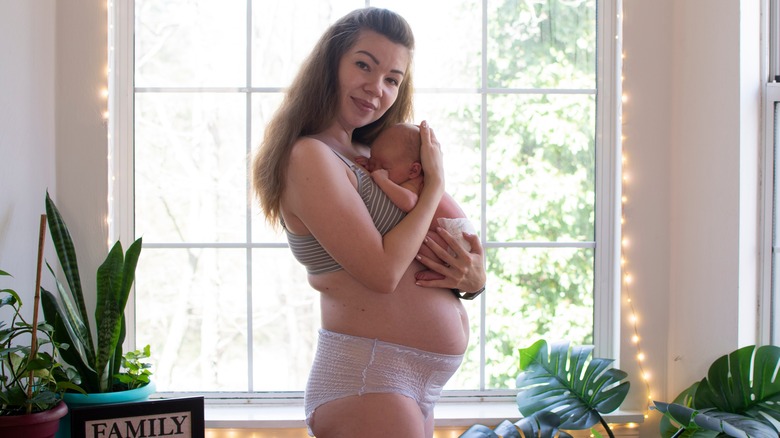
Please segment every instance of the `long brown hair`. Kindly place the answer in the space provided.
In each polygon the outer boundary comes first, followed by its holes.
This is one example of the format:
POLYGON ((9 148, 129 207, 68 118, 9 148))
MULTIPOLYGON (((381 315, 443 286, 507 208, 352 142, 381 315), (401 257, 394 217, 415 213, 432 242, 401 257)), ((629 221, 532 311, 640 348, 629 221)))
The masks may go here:
POLYGON ((252 161, 253 187, 259 200, 267 221, 274 226, 278 224, 280 204, 291 147, 299 137, 318 133, 326 128, 336 115, 338 107, 338 69, 341 58, 356 42, 361 30, 371 30, 408 49, 410 56, 410 64, 399 89, 396 101, 379 119, 368 125, 354 130, 352 140, 369 145, 382 129, 395 123, 410 121, 413 111, 411 61, 414 48, 414 38, 410 26, 401 16, 389 10, 370 7, 353 11, 340 19, 326 30, 301 68, 286 93, 282 103, 266 127, 263 140, 252 161))

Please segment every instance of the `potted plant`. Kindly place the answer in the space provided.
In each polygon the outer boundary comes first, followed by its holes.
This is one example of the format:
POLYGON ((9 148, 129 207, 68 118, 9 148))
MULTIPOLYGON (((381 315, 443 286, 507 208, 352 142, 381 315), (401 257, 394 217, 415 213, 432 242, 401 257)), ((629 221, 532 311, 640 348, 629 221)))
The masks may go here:
MULTIPOLYGON (((82 387, 87 394, 66 393, 64 397, 67 404, 71 407, 93 404, 119 403, 145 400, 156 389, 149 379, 150 372, 143 359, 148 357, 148 350, 131 352, 124 356, 122 347, 126 331, 124 312, 133 282, 142 244, 141 238, 134 241, 124 253, 121 242, 116 242, 97 271, 96 302, 93 321, 87 312, 74 245, 66 224, 55 204, 47 192, 46 197, 46 209, 49 228, 58 258, 66 281, 67 287, 58 279, 51 266, 47 265, 55 281, 56 294, 42 288, 41 300, 45 320, 55 328, 54 341, 60 345, 68 344, 69 348, 61 351, 61 356, 66 365, 74 370, 73 381, 82 387)), ((63 423, 69 423, 67 416, 63 423)))
POLYGON ((671 404, 655 401, 653 407, 664 414, 659 425, 662 437, 711 437, 722 436, 745 437, 777 437, 780 432, 780 380, 777 376, 777 370, 780 365, 780 347, 772 345, 759 346, 751 345, 736 350, 715 360, 702 380, 694 383, 677 396, 671 404))
MULTIPOLYGON (((60 419, 69 411, 62 399, 62 394, 68 389, 82 391, 79 387, 71 382, 57 359, 57 351, 64 351, 67 347, 56 345, 52 326, 38 321, 38 305, 40 297, 40 276, 42 257, 42 252, 39 247, 38 273, 34 297, 35 305, 33 311, 32 322, 28 322, 21 313, 22 301, 17 292, 9 288, 0 289, 0 311, 11 314, 9 320, 0 321, 0 436, 23 436, 33 438, 50 438, 57 432, 60 419)), ((42 247, 45 234, 45 220, 42 216, 40 246, 42 247)), ((0 277, 12 277, 8 272, 0 270, 0 277)))
MULTIPOLYGON (((493 430, 483 425, 475 425, 462 434, 460 438, 537 437, 541 438, 556 437, 571 437, 563 429, 575 430, 590 429, 599 423, 610 437, 615 436, 601 414, 613 412, 621 405, 628 393, 630 383, 626 380, 627 374, 619 369, 611 368, 612 359, 591 358, 593 346, 571 346, 566 342, 552 344, 549 348, 546 341, 540 340, 527 348, 519 350, 521 372, 517 379, 518 392, 517 397, 518 408, 523 417, 517 423, 506 420, 493 430)), ((594 436, 599 434, 594 430, 594 436)))

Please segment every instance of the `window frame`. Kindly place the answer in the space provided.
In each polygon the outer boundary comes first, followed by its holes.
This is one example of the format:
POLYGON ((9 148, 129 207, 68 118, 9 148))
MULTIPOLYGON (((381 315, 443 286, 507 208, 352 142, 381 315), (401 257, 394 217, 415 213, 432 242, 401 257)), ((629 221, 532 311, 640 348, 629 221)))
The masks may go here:
MULTIPOLYGON (((596 88, 590 94, 596 94, 596 125, 595 220, 595 241, 582 243, 594 249, 594 339, 596 356, 616 358, 615 366, 619 366, 620 348, 620 316, 621 190, 622 181, 621 128, 622 91, 621 87, 622 53, 622 0, 596 0, 597 21, 596 88)), ((133 46, 134 42, 135 2, 109 0, 109 68, 108 72, 109 98, 108 146, 109 194, 109 241, 121 241, 127 246, 134 235, 134 170, 133 166, 134 122, 133 46)), ((208 401, 216 403, 231 401, 300 404, 303 393, 275 392, 216 392, 207 394, 208 401)), ((480 390, 460 391, 450 390, 443 394, 443 401, 460 402, 514 400, 514 390, 480 390)), ((482 68, 481 86, 476 91, 482 98, 482 144, 486 143, 486 100, 488 95, 503 91, 487 88, 487 69, 482 68)), ((126 344, 129 348, 136 348, 135 325, 135 294, 132 290, 126 315, 128 326, 126 344)), ((482 66, 487 64, 487 0, 482 0, 482 66)), ((482 296, 479 315, 472 316, 480 319, 480 357, 485 355, 484 336, 486 305, 482 296)), ((481 147, 482 170, 480 195, 486 197, 485 178, 486 148, 481 147)), ((493 245, 485 240, 486 231, 484 223, 479 227, 483 246, 488 249, 493 245)), ((484 381, 484 363, 481 367, 481 381, 484 381)), ((247 0, 250 18, 252 1, 247 0)), ((552 90, 552 92, 570 92, 574 90, 552 90)), ((172 395, 188 395, 193 393, 187 392, 172 395)), ((482 201, 484 218, 486 203, 482 201)), ((249 94, 254 90, 240 90, 249 94)))
POLYGON ((761 23, 761 43, 762 75, 765 79, 762 96, 762 125, 761 140, 762 144, 759 181, 760 185, 759 201, 761 210, 759 217, 759 272, 758 343, 776 345, 780 337, 780 323, 774 320, 780 311, 780 286, 773 266, 780 247, 773 242, 777 237, 774 232, 778 203, 775 178, 776 144, 780 139, 775 131, 776 120, 780 120, 780 84, 776 80, 780 72, 780 0, 764 0, 761 5, 764 18, 761 23))

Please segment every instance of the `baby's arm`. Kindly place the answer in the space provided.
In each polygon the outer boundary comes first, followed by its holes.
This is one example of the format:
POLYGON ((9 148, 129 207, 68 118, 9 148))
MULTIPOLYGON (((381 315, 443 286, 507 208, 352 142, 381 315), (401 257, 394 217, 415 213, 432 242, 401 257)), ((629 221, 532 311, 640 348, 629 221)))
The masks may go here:
POLYGON ((371 173, 372 178, 380 188, 398 208, 407 213, 413 209, 417 203, 419 195, 403 185, 398 185, 389 179, 387 170, 379 169, 371 173))

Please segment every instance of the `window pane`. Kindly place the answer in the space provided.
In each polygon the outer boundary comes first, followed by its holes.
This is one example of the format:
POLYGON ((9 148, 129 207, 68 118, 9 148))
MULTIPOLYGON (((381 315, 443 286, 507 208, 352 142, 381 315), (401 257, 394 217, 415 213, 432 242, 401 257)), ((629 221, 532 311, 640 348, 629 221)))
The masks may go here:
POLYGON ((155 381, 158 391, 246 391, 248 386, 246 287, 246 254, 245 250, 192 248, 184 249, 162 249, 144 248, 138 264, 136 279, 136 333, 138 346, 151 345, 155 381))
POLYGON ((252 293, 253 309, 252 320, 253 328, 254 386, 258 391, 303 391, 316 348, 317 331, 320 326, 319 293, 309 286, 305 270, 293 257, 288 248, 279 248, 264 250, 253 250, 253 282, 252 293))
POLYGON ((366 2, 359 0, 300 0, 296 1, 253 1, 252 6, 253 23, 252 36, 252 87, 286 87, 297 73, 301 63, 313 48, 317 40, 329 25, 350 11, 364 6, 366 2))
POLYGON ((486 387, 495 389, 515 387, 515 379, 519 373, 517 349, 527 347, 542 338, 551 342, 565 340, 574 345, 593 345, 593 315, 594 305, 593 250, 574 248, 501 248, 487 250, 490 292, 485 298, 487 303, 486 322, 486 387))
POLYGON ((596 22, 596 0, 531 0, 519 2, 515 1, 488 1, 488 86, 498 88, 595 88, 596 22))
POLYGON ((446 190, 458 203, 477 228, 481 219, 480 176, 481 155, 480 148, 480 96, 476 94, 418 93, 415 97, 415 107, 416 123, 427 119, 442 147, 446 182, 446 190))
POLYGON ((242 86, 246 84, 246 27, 242 25, 246 20, 246 3, 239 1, 205 0, 170 0, 164 1, 136 0, 135 49, 135 87, 145 87, 242 86))
POLYGON ((181 93, 140 93, 136 95, 135 166, 136 234, 144 237, 145 243, 160 242, 228 242, 243 241, 245 234, 246 178, 245 97, 238 94, 181 93))
MULTIPOLYGON (((261 144, 265 129, 267 123, 280 103, 283 97, 281 93, 254 93, 252 97, 251 138, 250 144, 252 148, 256 147, 261 144)), ((252 242, 261 243, 287 243, 286 237, 280 227, 276 229, 266 222, 266 221, 256 196, 252 192, 251 202, 252 238, 252 242)))
POLYGON ((414 32, 415 40, 414 67, 414 80, 416 88, 475 88, 481 85, 481 61, 482 33, 481 24, 482 8, 480 0, 385 0, 371 2, 372 6, 388 8, 401 14, 409 23, 414 32))
POLYGON ((488 97, 489 126, 487 170, 488 178, 487 182, 488 240, 503 241, 589 241, 594 239, 595 111, 595 97, 588 95, 500 95, 488 97))

